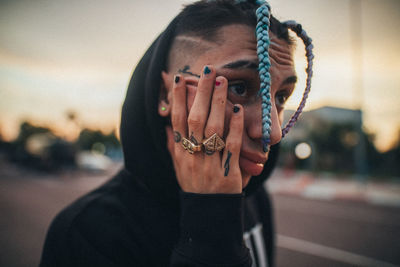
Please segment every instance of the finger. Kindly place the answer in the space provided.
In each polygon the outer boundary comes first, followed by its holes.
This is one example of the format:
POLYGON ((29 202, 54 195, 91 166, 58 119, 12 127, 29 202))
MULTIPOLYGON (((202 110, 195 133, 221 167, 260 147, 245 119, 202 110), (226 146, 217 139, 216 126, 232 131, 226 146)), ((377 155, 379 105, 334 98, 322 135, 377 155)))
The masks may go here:
POLYGON ((214 86, 215 80, 215 69, 211 66, 205 66, 198 85, 195 98, 191 109, 189 113, 188 120, 189 135, 194 137, 196 142, 199 143, 202 141, 204 133, 204 128, 209 114, 210 104, 212 94, 214 86))
MULTIPOLYGON (((175 136, 173 131, 171 127, 167 125, 166 129, 167 141, 167 147, 171 155, 171 157, 176 175, 176 177, 181 188, 186 188, 187 184, 187 180, 183 179, 181 175, 179 175, 181 170, 181 167, 179 163, 182 163, 180 159, 179 158, 180 156, 185 155, 178 150, 184 149, 180 146, 177 146, 177 144, 174 140, 175 136), (177 154, 179 154, 178 158, 177 155, 177 154)), ((187 176, 182 176, 185 177, 187 176)))
MULTIPOLYGON (((215 85, 211 102, 211 106, 210 111, 204 132, 205 139, 210 137, 215 133, 222 138, 224 131, 225 110, 227 99, 227 88, 228 82, 225 77, 220 76, 216 78, 215 85)), ((206 151, 206 154, 211 155, 211 154, 218 155, 221 153, 212 153, 212 151, 206 151)))
POLYGON ((210 111, 204 134, 205 134, 206 139, 215 133, 222 137, 224 130, 225 109, 227 98, 227 87, 228 83, 225 77, 220 76, 216 78, 216 80, 212 98, 210 111))
POLYGON ((238 104, 234 104, 232 116, 230 122, 229 131, 228 135, 226 139, 226 144, 223 155, 222 160, 222 167, 226 175, 224 176, 228 176, 232 168, 239 168, 239 161, 240 151, 242 142, 244 119, 244 114, 243 107, 238 104))
POLYGON ((171 120, 175 144, 175 148, 181 147, 180 143, 183 136, 187 136, 187 120, 186 97, 186 90, 185 81, 182 76, 176 75, 174 78, 174 84, 172 90, 172 98, 173 100, 171 112, 171 120))
POLYGON ((167 144, 168 151, 171 153, 171 157, 173 161, 174 167, 175 165, 175 144, 176 144, 174 140, 175 136, 174 135, 173 130, 171 126, 166 126, 167 144))

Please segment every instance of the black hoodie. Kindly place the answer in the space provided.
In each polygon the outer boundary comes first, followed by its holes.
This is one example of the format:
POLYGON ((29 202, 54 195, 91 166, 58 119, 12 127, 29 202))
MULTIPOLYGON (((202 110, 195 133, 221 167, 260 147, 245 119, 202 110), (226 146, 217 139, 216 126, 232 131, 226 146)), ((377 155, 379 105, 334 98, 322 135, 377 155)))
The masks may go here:
POLYGON ((174 33, 176 18, 150 47, 137 66, 132 76, 122 110, 121 137, 124 154, 125 166, 114 178, 104 185, 76 201, 57 215, 49 229, 45 243, 40 266, 231 266, 253 266, 272 266, 274 238, 272 212, 269 199, 262 184, 272 171, 277 159, 278 146, 273 146, 262 174, 251 179, 243 194, 221 194, 211 195, 184 193, 180 191, 167 147, 165 127, 167 121, 157 113, 161 76, 161 71, 165 69, 166 59, 174 33))

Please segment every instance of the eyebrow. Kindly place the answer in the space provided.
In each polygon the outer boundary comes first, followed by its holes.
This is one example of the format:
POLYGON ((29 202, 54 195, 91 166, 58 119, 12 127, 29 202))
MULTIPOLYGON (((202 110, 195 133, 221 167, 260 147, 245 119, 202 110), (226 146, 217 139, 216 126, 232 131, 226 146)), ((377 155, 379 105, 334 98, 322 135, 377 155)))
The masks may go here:
MULTIPOLYGON (((227 64, 223 66, 222 67, 222 68, 233 69, 239 69, 246 68, 259 71, 258 70, 259 66, 258 67, 258 62, 247 60, 239 60, 227 64)), ((289 84, 293 84, 297 83, 297 76, 294 75, 287 78, 282 82, 281 86, 289 84)))
MULTIPOLYGON (((258 70, 258 65, 259 64, 254 61, 244 60, 240 60, 232 62, 231 62, 222 66, 222 68, 233 69, 237 69, 246 68, 259 71, 258 70)), ((287 78, 282 82, 281 86, 289 84, 293 84, 297 83, 297 76, 294 75, 287 78)), ((186 65, 182 71, 181 68, 178 72, 187 74, 200 78, 200 75, 192 73, 187 71, 190 67, 186 65)))
POLYGON ((241 69, 245 68, 254 70, 258 70, 258 63, 253 61, 245 60, 239 60, 237 61, 231 62, 223 66, 222 67, 222 68, 233 69, 241 69))
POLYGON ((287 78, 282 82, 281 86, 289 84, 295 84, 297 81, 297 76, 291 76, 287 78))

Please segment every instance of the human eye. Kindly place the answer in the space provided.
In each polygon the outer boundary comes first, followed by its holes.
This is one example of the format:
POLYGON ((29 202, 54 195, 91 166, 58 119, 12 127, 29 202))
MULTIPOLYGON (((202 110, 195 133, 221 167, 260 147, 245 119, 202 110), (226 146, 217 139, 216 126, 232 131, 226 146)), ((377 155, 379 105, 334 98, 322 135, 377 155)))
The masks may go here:
POLYGON ((244 74, 239 77, 227 77, 228 81, 228 99, 234 104, 248 105, 252 104, 256 101, 258 97, 259 85, 258 80, 249 75, 245 76, 244 74))
POLYGON ((278 108, 283 109, 284 109, 285 105, 285 104, 290 96, 290 92, 289 92, 286 90, 282 90, 278 92, 277 92, 275 96, 275 103, 278 108))
POLYGON ((246 97, 248 93, 245 82, 241 81, 237 81, 239 82, 230 82, 228 85, 228 90, 234 94, 235 95, 241 97, 246 97))

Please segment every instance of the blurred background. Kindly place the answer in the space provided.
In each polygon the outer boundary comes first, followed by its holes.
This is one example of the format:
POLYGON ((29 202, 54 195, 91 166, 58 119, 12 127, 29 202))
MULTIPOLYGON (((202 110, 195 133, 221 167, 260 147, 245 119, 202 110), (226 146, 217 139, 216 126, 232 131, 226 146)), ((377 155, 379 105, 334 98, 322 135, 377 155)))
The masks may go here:
MULTIPOLYGON (((38 0, 0 0, 0 247, 0 266, 34 266, 38 264, 47 228, 51 220, 60 209, 78 197, 110 178, 123 164, 118 132, 121 106, 132 71, 149 45, 188 1, 86 0, 82 1, 38 0)), ((400 2, 396 0, 302 0, 270 0, 273 14, 282 21, 292 19, 301 23, 313 41, 315 58, 312 90, 305 111, 296 125, 282 142, 279 167, 265 185, 272 194, 276 212, 277 244, 277 266, 400 266, 400 104, 400 45, 398 31, 400 27, 400 2)), ((295 61, 299 80, 297 87, 287 106, 286 120, 300 101, 305 84, 305 69, 304 46, 298 42, 295 61)))

